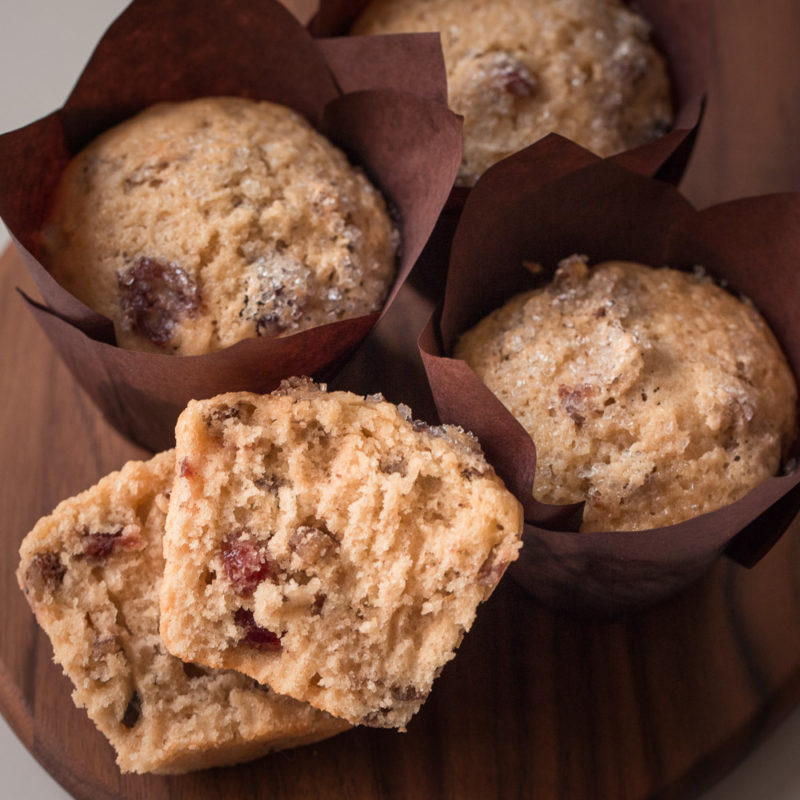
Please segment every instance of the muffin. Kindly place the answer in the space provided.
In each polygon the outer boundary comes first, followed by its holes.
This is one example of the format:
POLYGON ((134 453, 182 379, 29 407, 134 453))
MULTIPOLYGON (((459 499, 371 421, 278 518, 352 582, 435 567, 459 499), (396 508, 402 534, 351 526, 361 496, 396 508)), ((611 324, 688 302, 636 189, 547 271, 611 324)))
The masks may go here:
POLYGON ((178 474, 171 499, 164 550, 166 566, 161 595, 161 632, 170 651, 187 661, 243 672, 278 691, 357 724, 403 728, 430 692, 432 683, 473 622, 478 604, 488 597, 521 547, 522 508, 485 461, 476 441, 457 427, 432 427, 410 419, 408 409, 387 403, 379 396, 362 397, 346 392, 330 392, 308 382, 294 381, 271 395, 233 393, 190 404, 179 420, 176 434, 178 474))
POLYGON ((538 449, 534 490, 537 500, 558 505, 586 500, 581 531, 641 530, 674 524, 734 502, 766 478, 777 473, 795 433, 797 391, 794 378, 772 333, 752 305, 720 288, 698 269, 694 274, 615 261, 588 268, 585 257, 574 256, 561 262, 551 285, 516 296, 461 337, 454 355, 466 361, 531 435, 538 449))
POLYGON ((74 685, 73 698, 114 746, 122 771, 176 773, 250 760, 273 750, 323 739, 349 727, 346 723, 276 693, 235 672, 211 670, 182 662, 168 654, 159 636, 158 592, 163 570, 162 541, 169 494, 175 471, 175 451, 167 451, 146 462, 131 462, 77 497, 64 501, 48 516, 39 521, 21 545, 18 580, 38 621, 52 641, 54 657, 74 685))
POLYGON ((394 276, 398 238, 381 194, 343 155, 291 108, 229 96, 155 105, 103 134, 71 161, 61 179, 41 237, 42 260, 56 280, 88 306, 112 320, 119 346, 148 352, 193 355, 216 351, 252 336, 279 336, 380 310, 394 276))
POLYGON ((440 32, 445 58, 451 108, 464 116, 464 152, 458 183, 469 186, 491 165, 554 131, 604 157, 640 145, 667 131, 672 123, 671 88, 664 60, 649 40, 649 23, 618 0, 373 0, 353 26, 352 34, 378 34, 431 31, 440 32))

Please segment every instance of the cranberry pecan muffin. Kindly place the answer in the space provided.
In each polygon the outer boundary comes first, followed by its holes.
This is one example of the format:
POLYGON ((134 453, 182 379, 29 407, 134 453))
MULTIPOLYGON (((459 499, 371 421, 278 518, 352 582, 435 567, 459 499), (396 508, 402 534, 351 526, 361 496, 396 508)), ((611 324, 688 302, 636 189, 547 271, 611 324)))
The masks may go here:
POLYGON ((470 186, 491 165, 554 131, 604 157, 639 145, 667 131, 672 121, 670 84, 664 60, 651 43, 648 23, 620 0, 373 0, 351 29, 356 34, 439 31, 443 44, 452 110, 464 115, 464 154, 458 182, 470 186))
POLYGON ((404 727, 426 698, 433 682, 473 622, 478 603, 487 598, 520 548, 522 509, 484 459, 476 440, 451 425, 435 428, 411 420, 408 409, 385 402, 380 396, 362 397, 297 380, 268 396, 234 393, 190 404, 180 417, 176 431, 178 472, 170 503, 165 544, 166 571, 161 593, 161 633, 170 651, 187 661, 241 671, 276 690, 352 722, 384 727, 404 727))
POLYGON ((121 771, 178 773, 249 760, 277 749, 319 740, 349 727, 344 723, 299 702, 277 695, 243 675, 182 662, 168 654, 159 636, 158 592, 163 569, 162 540, 170 487, 174 477, 174 451, 167 451, 146 462, 131 462, 77 497, 62 502, 50 515, 40 520, 22 543, 18 580, 39 622, 53 643, 54 657, 74 685, 73 698, 114 746, 121 771))
POLYGON ((393 279, 398 238, 381 195, 344 155, 289 107, 225 96, 151 107, 100 136, 70 162, 61 179, 42 237, 42 260, 58 282, 93 309, 112 320, 120 346, 149 352, 191 355, 215 351, 249 337, 279 336, 380 309, 393 279))
POLYGON ((713 283, 701 270, 691 273, 624 262, 608 262, 589 268, 584 257, 574 256, 561 262, 551 285, 516 296, 461 337, 454 356, 465 360, 530 433, 538 451, 533 494, 542 501, 559 505, 586 500, 582 530, 640 530, 676 523, 732 503, 778 470, 795 434, 797 392, 794 377, 774 336, 756 309, 713 283))

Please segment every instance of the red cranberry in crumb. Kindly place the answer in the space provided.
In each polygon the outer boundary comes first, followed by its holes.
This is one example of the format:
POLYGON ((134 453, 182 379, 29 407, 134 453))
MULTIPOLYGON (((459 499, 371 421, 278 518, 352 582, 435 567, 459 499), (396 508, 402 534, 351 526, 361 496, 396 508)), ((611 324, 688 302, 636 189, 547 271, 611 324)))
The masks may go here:
POLYGON ((178 265, 144 257, 138 259, 133 266, 118 275, 118 284, 121 308, 123 313, 125 326, 147 338, 156 345, 165 346, 171 341, 176 326, 181 319, 195 314, 200 305, 200 295, 198 286, 192 277, 178 265))
POLYGON ((277 651, 282 648, 281 637, 273 632, 259 626, 255 623, 253 612, 247 609, 240 608, 235 612, 234 619, 236 625, 243 629, 244 633, 239 643, 264 651, 277 651))
POLYGON ((193 477, 194 473, 190 463, 188 459, 184 458, 181 462, 179 470, 179 476, 182 477, 189 478, 193 477))
POLYGON ((536 87, 536 80, 530 71, 521 61, 506 53, 497 53, 490 72, 492 83, 515 97, 527 97, 534 94, 536 87))
POLYGON ((259 583, 264 580, 274 578, 277 572, 275 562, 270 559, 264 544, 250 539, 242 538, 242 532, 230 536, 223 542, 221 554, 224 572, 236 593, 245 597, 252 595, 259 583))
POLYGON ((102 532, 94 533, 84 532, 84 536, 85 542, 83 551, 84 555, 90 559, 98 561, 103 561, 111 554, 118 539, 122 534, 122 528, 114 532, 102 532))

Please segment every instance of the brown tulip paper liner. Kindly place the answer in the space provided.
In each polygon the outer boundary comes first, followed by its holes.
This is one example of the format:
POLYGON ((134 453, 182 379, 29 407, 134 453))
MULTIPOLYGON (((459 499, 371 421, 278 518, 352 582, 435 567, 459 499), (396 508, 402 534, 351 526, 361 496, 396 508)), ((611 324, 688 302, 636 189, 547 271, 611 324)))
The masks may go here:
MULTIPOLYGON (((650 21, 654 41, 666 58, 672 80, 674 117, 673 128, 662 136, 636 148, 618 154, 611 158, 631 170, 676 184, 680 182, 694 146, 701 121, 708 78, 708 62, 712 39, 710 10, 707 0, 639 0, 631 4, 650 21)), ((445 278, 443 269, 457 223, 470 189, 463 187, 454 187, 416 270, 411 276, 411 284, 436 304, 441 299, 445 278)), ((316 37, 345 36, 365 7, 369 4, 369 0, 320 0, 319 9, 308 23, 308 30, 316 37)), ((558 157, 551 149, 540 151, 542 157, 558 157)), ((561 167, 565 172, 570 164, 564 163, 561 167)))
POLYGON ((32 312, 69 368, 112 425, 134 441, 156 450, 171 446, 175 419, 188 400, 234 390, 270 391, 288 376, 304 374, 325 378, 334 372, 392 304, 426 242, 446 200, 461 159, 461 123, 439 100, 445 94, 443 62, 436 35, 394 36, 390 48, 373 39, 362 52, 358 42, 316 42, 283 6, 270 0, 174 0, 167 5, 154 0, 135 0, 105 33, 65 105, 40 121, 0 137, 0 212, 45 302, 28 301, 32 312), (38 236, 55 186, 69 159, 104 130, 154 103, 216 95, 235 95, 278 102, 298 110, 369 174, 384 194, 397 219, 402 241, 397 275, 382 311, 313 328, 286 337, 249 339, 213 354, 190 357, 142 353, 116 347, 111 321, 95 313, 57 284, 38 260, 38 236), (429 73, 417 94, 415 84, 422 63, 429 73))
POLYGON ((638 175, 571 145, 573 162, 585 164, 566 175, 546 175, 541 160, 524 151, 493 167, 481 178, 468 199, 453 242, 446 293, 440 316, 434 315, 420 339, 420 349, 441 421, 463 425, 477 435, 490 461, 525 508, 524 548, 511 573, 537 598, 551 607, 583 614, 607 616, 636 609, 666 598, 699 578, 723 551, 748 567, 756 563, 778 539, 800 508, 800 471, 795 464, 781 476, 769 478, 732 505, 678 524, 646 531, 579 533, 580 506, 543 506, 532 499, 537 452, 530 436, 464 362, 448 357, 461 334, 515 294, 549 282, 559 260, 573 253, 586 254, 592 264, 615 258, 684 269, 700 265, 734 291, 749 297, 767 320, 781 344, 796 377, 800 372, 800 272, 796 265, 800 244, 800 194, 773 195, 731 202, 698 211, 670 185, 638 175), (522 261, 542 263, 543 273, 534 277, 522 261))

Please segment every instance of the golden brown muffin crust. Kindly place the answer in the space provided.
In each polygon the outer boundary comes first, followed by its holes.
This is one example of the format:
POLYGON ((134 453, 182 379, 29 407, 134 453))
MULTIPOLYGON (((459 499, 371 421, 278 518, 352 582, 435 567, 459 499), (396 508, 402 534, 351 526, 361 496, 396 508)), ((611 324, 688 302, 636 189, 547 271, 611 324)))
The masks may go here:
POLYGON ((672 524, 730 504, 777 471, 794 434, 797 393, 794 379, 776 340, 756 309, 717 286, 707 276, 622 262, 608 262, 589 269, 583 257, 563 260, 551 285, 516 296, 462 336, 454 355, 466 361, 531 434, 538 450, 534 492, 539 500, 560 505, 586 499, 582 530, 637 530, 672 524))
POLYGON ((113 321, 119 345, 144 351, 190 355, 214 351, 250 337, 287 335, 303 329, 380 310, 394 276, 397 237, 381 195, 348 159, 295 112, 277 104, 227 97, 155 105, 103 134, 71 161, 63 175, 43 237, 43 257, 54 278, 86 304, 113 321))
POLYGON ((552 132, 558 132, 602 156, 635 147, 666 131, 672 120, 669 79, 663 58, 650 43, 648 23, 618 0, 373 0, 354 25, 352 34, 439 31, 445 56, 451 108, 464 116, 464 154, 458 182, 471 186, 489 166, 552 132))

